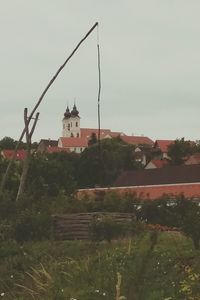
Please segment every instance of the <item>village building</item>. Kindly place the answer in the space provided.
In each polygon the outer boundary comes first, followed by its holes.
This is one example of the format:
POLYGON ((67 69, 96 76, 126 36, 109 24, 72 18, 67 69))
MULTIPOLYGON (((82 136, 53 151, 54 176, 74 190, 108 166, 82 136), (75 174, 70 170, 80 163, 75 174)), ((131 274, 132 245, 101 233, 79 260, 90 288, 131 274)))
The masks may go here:
POLYGON ((62 137, 59 138, 58 143, 58 148, 65 148, 72 152, 81 153, 84 149, 88 147, 88 143, 93 133, 97 138, 100 133, 100 139, 112 138, 119 137, 125 142, 136 146, 141 145, 147 145, 152 147, 154 143, 152 140, 147 137, 141 136, 128 136, 122 132, 114 132, 109 129, 100 129, 100 130, 93 128, 80 128, 80 120, 79 111, 78 111, 75 103, 71 112, 68 106, 62 120, 62 137))
POLYGON ((199 199, 200 195, 200 165, 183 165, 179 166, 171 166, 164 168, 148 169, 144 170, 127 171, 122 173, 116 181, 112 187, 105 188, 101 188, 81 189, 77 191, 77 198, 81 199, 86 196, 94 196, 100 192, 115 192, 121 194, 131 194, 140 199, 147 200, 154 200, 163 197, 165 194, 168 198, 177 196, 182 195, 189 198, 193 198, 199 199))
MULTIPOLYGON (((22 149, 18 149, 20 150, 17 150, 14 158, 15 160, 22 161, 25 159, 26 155, 26 150, 22 149)), ((14 152, 14 150, 2 150, 1 153, 2 158, 10 160, 11 159, 12 159, 14 152)))
POLYGON ((158 159, 170 159, 170 157, 168 155, 168 147, 172 144, 174 144, 174 140, 156 140, 153 146, 154 154, 154 156, 158 159))
POLYGON ((187 160, 185 161, 185 165, 187 165, 200 164, 200 153, 194 153, 194 154, 189 156, 187 160))
POLYGON ((151 169, 162 168, 168 166, 169 166, 170 162, 168 159, 151 159, 153 160, 149 161, 145 167, 145 169, 151 169))

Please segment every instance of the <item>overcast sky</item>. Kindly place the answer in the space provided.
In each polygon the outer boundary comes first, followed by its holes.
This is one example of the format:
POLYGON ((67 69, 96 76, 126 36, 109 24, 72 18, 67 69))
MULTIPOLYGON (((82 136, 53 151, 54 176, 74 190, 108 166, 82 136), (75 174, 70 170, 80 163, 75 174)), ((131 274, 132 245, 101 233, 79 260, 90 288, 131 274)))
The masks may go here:
MULTIPOLYGON (((23 128, 23 113, 24 107, 32 109, 47 84, 58 68, 65 60, 80 40, 95 22, 99 22, 100 47, 101 51, 102 88, 101 99, 101 122, 103 128, 109 128, 114 131, 122 131, 128 134, 144 135, 154 139, 173 139, 183 137, 196 140, 200 138, 200 4, 200 0, 97 0, 5 0, 1 0, 0 13, 0 75, 1 84, 0 93, 1 108, 0 113, 0 139, 7 135, 17 139, 23 128)), ((68 103, 71 109, 75 98, 81 119, 81 127, 97 128, 97 104, 98 82, 97 59, 97 34, 95 30, 65 68, 46 95, 42 104, 39 109, 40 117, 33 139, 38 140, 44 138, 58 139, 61 135, 62 129, 62 117, 68 103)))

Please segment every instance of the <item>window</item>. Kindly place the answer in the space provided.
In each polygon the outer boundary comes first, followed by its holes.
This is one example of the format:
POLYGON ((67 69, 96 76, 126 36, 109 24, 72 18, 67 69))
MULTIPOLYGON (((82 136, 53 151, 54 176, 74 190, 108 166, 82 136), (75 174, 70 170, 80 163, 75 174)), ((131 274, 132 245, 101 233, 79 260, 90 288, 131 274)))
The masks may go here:
POLYGON ((79 133, 77 133, 77 137, 79 137, 79 133))
POLYGON ((70 124, 68 122, 68 131, 70 131, 70 124))
POLYGON ((76 122, 76 127, 78 127, 78 122, 76 122))
POLYGON ((71 133, 71 137, 74 137, 73 133, 71 133))

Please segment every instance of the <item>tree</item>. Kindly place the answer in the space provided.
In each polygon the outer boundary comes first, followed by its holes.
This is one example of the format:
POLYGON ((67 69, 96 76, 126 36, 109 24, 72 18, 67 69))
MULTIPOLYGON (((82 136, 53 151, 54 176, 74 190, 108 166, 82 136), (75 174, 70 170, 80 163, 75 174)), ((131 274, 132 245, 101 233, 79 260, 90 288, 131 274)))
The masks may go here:
POLYGON ((177 205, 176 210, 180 217, 180 226, 183 232, 192 239, 195 249, 200 249, 200 208, 199 204, 200 202, 195 202, 191 200, 183 199, 180 202, 180 199, 177 205))
POLYGON ((77 185, 77 173, 79 158, 79 156, 75 153, 59 152, 61 153, 55 153, 44 155, 36 155, 31 158, 30 166, 28 174, 27 191, 35 194, 39 192, 42 193, 46 193, 53 196, 57 195, 61 190, 67 193, 72 193, 75 189, 77 185))
POLYGON ((88 146, 91 146, 97 144, 97 138, 96 133, 93 132, 91 135, 91 136, 88 142, 88 146))
POLYGON ((105 139, 101 141, 100 149, 98 144, 93 145, 86 149, 81 153, 78 173, 79 185, 81 187, 93 187, 97 185, 103 186, 112 185, 117 178, 120 174, 122 172, 126 170, 130 170, 138 168, 138 164, 135 160, 134 155, 134 146, 126 144, 122 140, 117 138, 111 139, 105 139))
POLYGON ((3 149, 14 149, 15 147, 15 142, 13 138, 9 137, 7 137, 7 136, 3 138, 0 142, 0 148, 3 149))
POLYGON ((174 143, 170 144, 168 147, 168 154, 171 159, 172 163, 172 164, 177 165, 183 164, 185 159, 187 158, 187 156, 192 154, 197 151, 195 150, 197 149, 196 144, 190 141, 185 141, 184 138, 180 138, 182 139, 176 139, 174 143))
MULTIPOLYGON (((17 142, 17 141, 10 137, 5 136, 4 138, 0 140, 0 148, 3 149, 11 150, 15 149, 17 142)), ((26 144, 25 144, 21 141, 19 145, 19 149, 21 149, 25 148, 26 144)))

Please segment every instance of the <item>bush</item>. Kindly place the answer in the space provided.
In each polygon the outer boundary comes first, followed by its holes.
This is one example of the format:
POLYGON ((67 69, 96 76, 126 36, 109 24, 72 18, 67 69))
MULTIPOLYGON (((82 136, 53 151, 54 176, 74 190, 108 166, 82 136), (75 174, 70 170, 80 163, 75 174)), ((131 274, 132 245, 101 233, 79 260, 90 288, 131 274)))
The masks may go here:
POLYGON ((106 217, 99 217, 93 220, 91 227, 91 232, 92 240, 99 241, 105 240, 109 242, 113 239, 123 235, 124 233, 124 226, 118 223, 117 223, 110 217, 104 216, 106 217))
POLYGON ((26 211, 21 212, 17 219, 15 224, 14 225, 14 237, 18 242, 22 242, 30 240, 40 240, 48 238, 50 238, 51 232, 51 216, 43 214, 38 213, 38 214, 33 213, 28 210, 24 210, 26 211))

